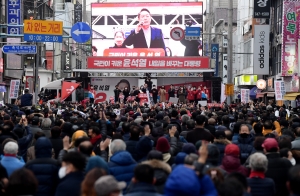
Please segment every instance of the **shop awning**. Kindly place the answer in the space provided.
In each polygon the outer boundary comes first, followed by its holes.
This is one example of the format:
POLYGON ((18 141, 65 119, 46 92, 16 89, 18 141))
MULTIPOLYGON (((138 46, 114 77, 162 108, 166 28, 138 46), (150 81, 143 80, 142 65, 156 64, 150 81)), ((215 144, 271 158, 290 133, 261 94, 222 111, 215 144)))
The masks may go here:
POLYGON ((249 96, 250 94, 250 99, 256 99, 257 89, 256 85, 255 87, 253 87, 250 91, 249 96))
POLYGON ((288 93, 284 95, 283 99, 286 100, 294 101, 299 94, 300 96, 300 93, 288 93))

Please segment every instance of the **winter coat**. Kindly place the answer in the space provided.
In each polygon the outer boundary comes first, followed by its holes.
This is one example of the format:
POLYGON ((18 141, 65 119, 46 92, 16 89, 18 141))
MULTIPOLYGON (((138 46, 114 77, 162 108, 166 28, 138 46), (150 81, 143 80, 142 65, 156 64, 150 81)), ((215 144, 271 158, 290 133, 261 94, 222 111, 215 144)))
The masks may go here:
POLYGON ((254 153, 256 151, 254 147, 253 146, 254 137, 250 135, 249 136, 248 138, 243 138, 239 137, 237 142, 234 142, 234 144, 238 145, 240 150, 240 155, 241 153, 240 157, 241 163, 244 164, 250 155, 254 153))
POLYGON ((187 99, 191 102, 195 100, 195 97, 196 91, 190 90, 188 90, 188 95, 187 99))
POLYGON ((151 166, 154 170, 154 176, 156 179, 156 181, 154 185, 158 193, 163 194, 164 192, 164 187, 168 177, 172 170, 170 166, 166 163, 162 161, 153 159, 153 160, 146 161, 141 163, 141 164, 145 164, 151 166))
POLYGON ((263 178, 255 177, 253 178, 249 178, 247 179, 248 185, 251 189, 251 195, 254 196, 274 196, 275 194, 275 185, 274 181, 270 178, 263 178))
POLYGON ((109 170, 111 175, 113 175, 117 180, 118 181, 124 181, 128 184, 129 184, 134 174, 134 169, 136 165, 136 161, 133 158, 129 152, 125 151, 119 151, 112 155, 108 164, 109 170))
POLYGON ((220 168, 225 170, 228 173, 238 172, 244 174, 242 175, 248 176, 248 169, 241 165, 240 159, 237 157, 232 156, 228 155, 225 155, 222 161, 222 166, 221 164, 220 168))
MULTIPOLYGON (((23 156, 22 157, 26 162, 26 156, 28 147, 32 140, 33 136, 33 135, 29 127, 27 125, 25 128, 26 136, 23 137, 18 140, 19 151, 18 154, 19 156, 23 156)), ((15 128, 18 128, 16 127, 22 128, 22 125, 17 124, 15 128)))
POLYGON ((223 164, 222 163, 223 157, 224 157, 225 149, 227 144, 231 144, 231 142, 229 140, 225 139, 214 139, 214 143, 218 148, 220 153, 219 158, 219 165, 223 164))
POLYGON ((24 166, 24 162, 23 162, 16 157, 5 156, 1 158, 1 165, 6 169, 8 176, 8 177, 16 170, 22 168, 24 166))
POLYGON ((156 189, 154 188, 156 187, 151 184, 147 183, 138 182, 131 185, 130 189, 126 195, 127 196, 157 196, 161 196, 161 194, 157 193, 156 189))
POLYGON ((159 90, 160 102, 166 102, 166 93, 167 93, 165 89, 161 89, 159 90))
POLYGON ((198 89, 197 91, 196 89, 196 98, 197 100, 201 100, 202 98, 202 90, 198 89))
POLYGON ((268 161, 268 168, 266 173, 265 176, 274 180, 276 189, 276 196, 277 196, 289 195, 289 192, 286 186, 286 183, 288 179, 288 172, 289 170, 292 166, 291 162, 287 159, 285 158, 281 158, 279 153, 268 153, 266 154, 268 161))
POLYGON ((76 172, 72 172, 66 175, 61 181, 57 187, 55 196, 80 196, 81 194, 81 184, 84 179, 84 176, 82 172, 78 171, 76 172))
POLYGON ((187 142, 189 142, 195 144, 196 144, 197 141, 201 140, 205 140, 211 142, 215 141, 213 136, 210 132, 205 130, 206 129, 200 128, 196 128, 193 130, 188 132, 186 138, 187 142))
POLYGON ((50 142, 52 143, 52 146, 54 150, 54 154, 55 154, 54 158, 57 159, 60 151, 61 150, 63 149, 63 140, 60 138, 50 138, 50 142))
POLYGON ((185 93, 182 89, 182 92, 180 89, 177 93, 177 95, 179 99, 179 103, 183 102, 184 104, 185 102, 185 93))
POLYGON ((51 158, 52 156, 52 145, 48 138, 42 137, 36 141, 35 146, 35 153, 36 159, 33 160, 28 162, 25 166, 25 167, 33 172, 38 181, 38 189, 36 195, 37 196, 50 196, 54 195, 58 182, 58 173, 60 166, 58 161, 51 158))
POLYGON ((126 144, 126 152, 127 150, 136 161, 138 160, 138 158, 136 146, 139 140, 134 140, 128 139, 130 140, 125 142, 126 144))

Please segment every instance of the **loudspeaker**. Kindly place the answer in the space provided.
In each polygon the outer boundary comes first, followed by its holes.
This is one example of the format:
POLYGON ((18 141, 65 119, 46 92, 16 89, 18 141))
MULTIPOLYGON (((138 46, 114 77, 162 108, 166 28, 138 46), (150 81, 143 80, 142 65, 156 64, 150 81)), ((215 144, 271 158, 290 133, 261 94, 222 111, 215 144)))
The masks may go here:
POLYGON ((221 81, 212 81, 212 88, 213 86, 212 91, 212 100, 215 101, 219 102, 220 101, 221 89, 221 81))
POLYGON ((80 77, 83 78, 88 78, 88 72, 80 72, 80 77))
POLYGON ((214 76, 214 72, 203 72, 203 81, 209 80, 214 76))

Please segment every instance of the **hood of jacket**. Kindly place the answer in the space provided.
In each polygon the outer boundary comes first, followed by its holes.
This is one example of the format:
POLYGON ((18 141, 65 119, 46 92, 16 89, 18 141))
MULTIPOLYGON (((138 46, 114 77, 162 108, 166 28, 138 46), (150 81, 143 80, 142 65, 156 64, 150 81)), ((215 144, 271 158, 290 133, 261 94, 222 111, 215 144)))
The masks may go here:
POLYGON ((36 158, 51 158, 52 156, 52 144, 48 138, 44 137, 40 137, 35 143, 35 152, 36 158))
POLYGON ((166 163, 162 161, 153 159, 154 160, 145 161, 140 164, 145 164, 150 166, 154 169, 160 169, 164 171, 169 174, 170 174, 172 170, 170 166, 166 163))
POLYGON ((241 165, 240 159, 237 157, 232 156, 228 155, 225 155, 222 161, 222 167, 227 171, 230 173, 238 169, 241 165))
POLYGON ((214 144, 224 144, 222 145, 232 144, 230 143, 232 142, 227 139, 214 139, 214 144))
POLYGON ((108 175, 109 173, 109 169, 107 163, 108 162, 105 162, 103 158, 98 156, 93 156, 89 158, 86 166, 86 170, 85 170, 87 174, 90 170, 91 170, 95 168, 100 168, 105 170, 108 175))
POLYGON ((125 166, 133 164, 136 164, 136 161, 135 161, 130 153, 126 151, 120 151, 113 154, 113 155, 110 159, 110 161, 121 166, 125 166))

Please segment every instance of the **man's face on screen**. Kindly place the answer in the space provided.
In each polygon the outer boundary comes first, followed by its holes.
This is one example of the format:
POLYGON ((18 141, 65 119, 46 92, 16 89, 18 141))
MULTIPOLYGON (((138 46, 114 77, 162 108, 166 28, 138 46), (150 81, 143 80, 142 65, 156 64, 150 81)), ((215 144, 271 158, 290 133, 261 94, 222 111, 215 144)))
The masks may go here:
POLYGON ((139 22, 143 22, 143 26, 149 26, 151 22, 151 17, 150 13, 149 13, 146 11, 142 11, 141 13, 140 11, 139 22))
POLYGON ((116 45, 119 46, 121 46, 122 45, 124 40, 123 35, 121 32, 117 32, 119 33, 116 33, 114 40, 116 45))

